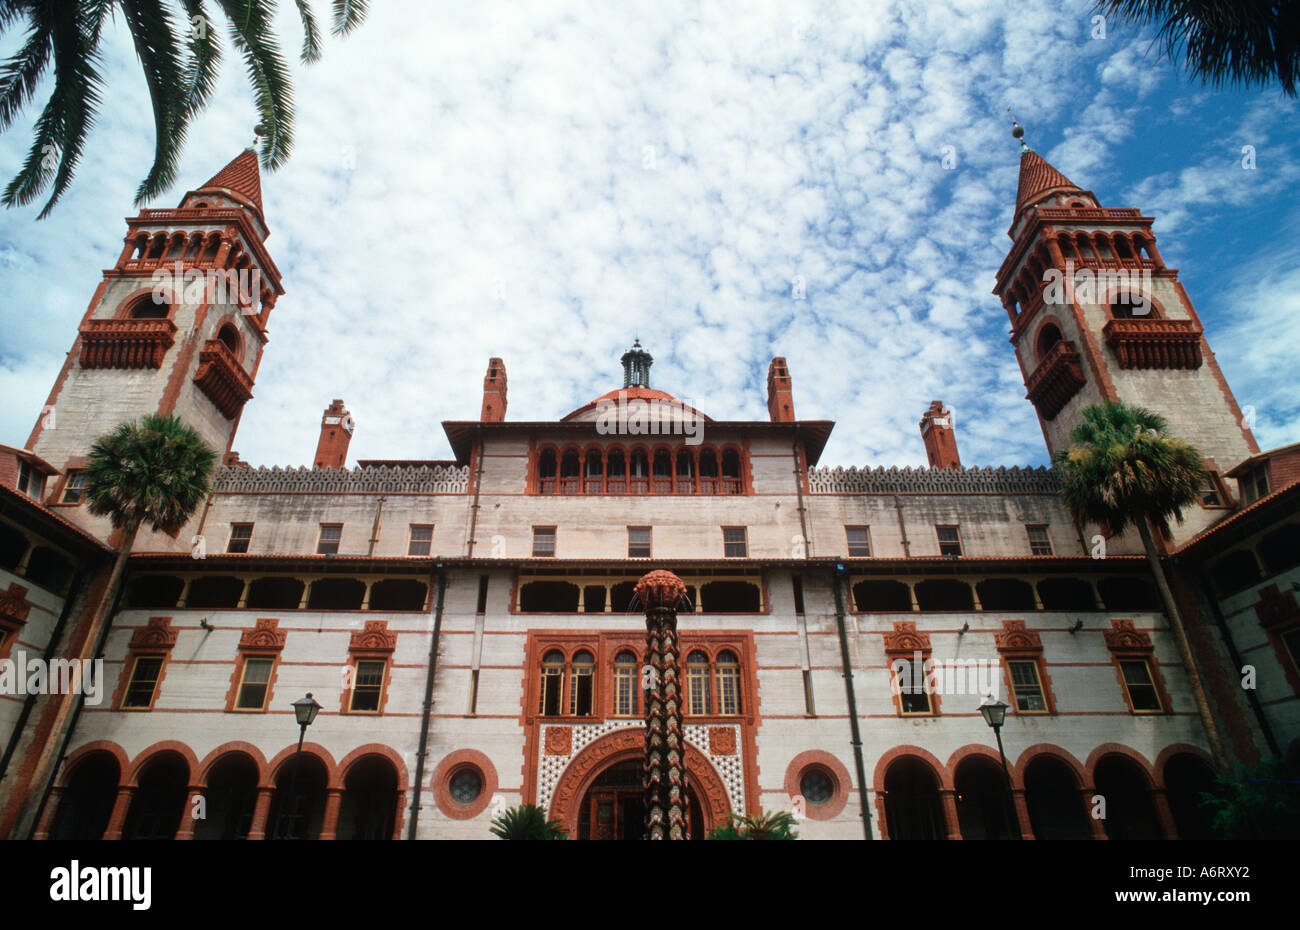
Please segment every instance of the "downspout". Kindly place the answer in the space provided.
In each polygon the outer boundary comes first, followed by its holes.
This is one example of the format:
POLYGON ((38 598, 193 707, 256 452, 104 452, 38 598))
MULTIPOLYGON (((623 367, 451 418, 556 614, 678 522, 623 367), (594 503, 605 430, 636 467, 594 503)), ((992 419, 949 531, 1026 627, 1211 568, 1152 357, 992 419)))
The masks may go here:
POLYGON ((384 505, 386 498, 383 496, 379 496, 377 509, 372 527, 372 533, 369 542, 368 557, 373 557, 375 549, 377 544, 379 531, 381 527, 381 518, 384 505))
POLYGON ((429 723, 432 707, 433 685, 436 670, 441 621, 443 613, 446 584, 445 570, 440 560, 436 567, 437 593, 433 627, 426 679, 420 736, 417 753, 411 817, 407 838, 413 841, 416 837, 421 804, 421 792, 424 773, 429 731, 429 723))
MULTIPOLYGON (((81 587, 88 574, 84 569, 79 569, 74 575, 61 611, 43 654, 44 666, 48 668, 61 640, 66 623, 75 602, 82 593, 81 587)), ((37 692, 30 692, 27 696, 8 741, 2 758, 0 758, 0 782, 4 779, 22 733, 38 697, 37 692)))
POLYGON ((804 478, 804 472, 802 468, 799 453, 798 427, 796 424, 795 438, 792 444, 792 454, 794 462, 794 468, 798 505, 798 509, 801 531, 801 538, 804 544, 805 559, 811 558, 811 542, 807 530, 806 513, 802 489, 804 478))
POLYGON ((483 466, 484 448, 481 424, 478 428, 478 449, 476 474, 474 481, 474 495, 471 507, 471 519, 466 553, 466 557, 472 557, 476 534, 483 466))
MULTIPOLYGON (((75 732, 84 703, 84 690, 80 690, 77 695, 72 715, 64 733, 58 753, 50 767, 50 773, 27 836, 28 841, 33 838, 41 819, 60 769, 66 756, 68 747, 75 732)), ((124 574, 123 583, 119 584, 110 609, 103 622, 94 652, 91 657, 92 661, 102 657, 108 635, 112 628, 123 592, 126 587, 124 574)))
POLYGON ((905 558, 910 558, 910 543, 906 532, 900 500, 898 494, 893 494, 893 500, 900 532, 905 558))
POLYGON ((835 598, 837 623, 851 732, 851 744, 853 748, 865 840, 872 840, 865 772, 853 680, 853 674, 846 631, 844 602, 841 587, 842 565, 837 564, 832 570, 831 580, 835 598))

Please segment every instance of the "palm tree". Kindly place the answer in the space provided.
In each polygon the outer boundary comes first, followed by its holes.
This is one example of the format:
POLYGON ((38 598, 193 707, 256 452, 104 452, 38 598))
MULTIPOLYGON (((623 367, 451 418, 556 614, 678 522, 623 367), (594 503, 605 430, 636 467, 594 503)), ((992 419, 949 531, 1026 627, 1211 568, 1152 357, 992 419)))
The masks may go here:
POLYGON ((1057 452, 1054 460, 1061 470, 1064 502, 1078 523, 1100 523, 1117 535, 1133 524, 1138 530, 1167 615, 1173 629, 1197 707, 1214 757, 1221 769, 1228 770, 1229 765, 1190 646, 1185 627, 1164 573, 1151 529, 1152 522, 1165 533, 1170 515, 1182 523, 1182 510, 1196 503, 1209 476, 1198 451, 1182 439, 1166 435, 1167 422, 1155 412, 1113 401, 1091 405, 1082 412, 1083 420, 1070 431, 1071 449, 1057 452))
POLYGON ((1258 0, 1100 0, 1095 9, 1129 20, 1137 26, 1156 25, 1162 54, 1177 60, 1181 48, 1185 65, 1192 76, 1213 85, 1238 84, 1245 86, 1279 80, 1285 93, 1295 98, 1300 77, 1300 34, 1293 4, 1258 0))
MULTIPOLYGON (((271 25, 275 0, 131 0, 0 0, 0 36, 17 24, 26 25, 26 39, 17 53, 0 66, 0 132, 6 130, 32 97, 52 59, 54 84, 34 129, 34 140, 21 170, 8 185, 0 202, 10 207, 31 203, 53 182, 53 190, 39 217, 45 218, 69 186, 104 90, 101 41, 107 17, 120 7, 147 82, 152 104, 156 140, 153 166, 136 191, 137 206, 167 189, 174 179, 190 120, 205 106, 215 84, 221 50, 210 5, 229 21, 230 40, 244 60, 260 119, 262 166, 274 169, 286 163, 292 144, 294 109, 289 74, 271 25)), ((362 23, 369 0, 332 0, 332 33, 344 37, 362 23)), ((309 0, 295 0, 305 33, 300 59, 310 64, 321 56, 321 37, 309 0)))
POLYGON ((744 815, 730 814, 727 822, 717 827, 706 839, 712 840, 794 840, 799 837, 795 829, 796 821, 789 812, 763 812, 756 815, 744 815))
POLYGON ((505 810, 491 821, 490 833, 502 840, 564 840, 568 838, 559 820, 547 820, 545 812, 538 806, 530 804, 523 804, 517 807, 505 810))

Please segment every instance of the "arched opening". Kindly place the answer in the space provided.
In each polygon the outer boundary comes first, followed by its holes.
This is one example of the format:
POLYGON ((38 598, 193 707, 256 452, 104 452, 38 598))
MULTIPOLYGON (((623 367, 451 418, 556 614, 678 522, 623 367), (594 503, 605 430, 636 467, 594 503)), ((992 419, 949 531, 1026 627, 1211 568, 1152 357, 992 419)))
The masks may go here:
POLYGON ((109 752, 94 752, 82 758, 68 777, 55 816, 50 835, 54 840, 99 840, 107 828, 115 802, 121 771, 117 760, 109 752))
POLYGON ((368 609, 378 611, 415 611, 423 609, 427 595, 427 585, 423 582, 412 579, 385 579, 372 584, 368 609))
POLYGON ((1044 610, 1091 611, 1097 608, 1096 599, 1091 584, 1079 578, 1058 577, 1041 579, 1037 585, 1038 594, 1044 610))
POLYGON ((1165 763, 1163 776, 1167 798, 1179 837, 1183 840, 1206 840, 1216 838, 1212 826, 1212 814, 1203 804, 1202 794, 1216 794, 1216 778, 1213 768, 1202 759, 1190 753, 1180 753, 1173 756, 1165 763))
POLYGON ((1024 778, 1026 803, 1034 836, 1041 840, 1088 840, 1091 836, 1087 809, 1080 792, 1076 776, 1064 762, 1050 755, 1040 755, 1033 758, 1026 767, 1024 778))
POLYGON ((129 586, 126 600, 128 607, 149 609, 170 608, 177 606, 185 582, 180 577, 165 575, 152 575, 134 579, 129 586))
POLYGON ((30 554, 25 575, 27 580, 56 594, 62 594, 70 583, 73 572, 73 566, 70 560, 56 550, 43 546, 36 546, 30 554))
POLYGON ((712 449, 703 449, 699 455, 699 488, 701 494, 716 494, 719 475, 719 470, 716 452, 712 449))
POLYGON ((607 493, 612 494, 625 494, 627 487, 627 462, 624 452, 619 448, 614 448, 609 450, 607 457, 607 493))
POLYGON ((366 584, 358 579, 346 578, 322 578, 312 582, 308 596, 307 609, 326 610, 360 610, 365 594, 366 584))
POLYGON ((886 580, 865 580, 853 586, 854 599, 857 610, 864 611, 910 612, 912 608, 911 592, 907 584, 898 581, 886 580))
POLYGON ((1292 523, 1283 526, 1263 536, 1257 546, 1258 553, 1269 574, 1276 574, 1300 564, 1300 524, 1292 523))
POLYGON ((398 774, 391 760, 381 755, 371 755, 358 760, 350 769, 344 783, 344 791, 340 807, 337 835, 339 839, 354 840, 388 840, 393 838, 397 814, 398 788, 398 774))
POLYGON ((584 472, 584 494, 601 494, 604 490, 603 486, 604 466, 600 449, 591 449, 586 454, 584 472))
POLYGON ((241 355, 240 347, 241 343, 240 338, 233 325, 227 322, 220 327, 217 334, 217 339, 234 355, 236 359, 240 359, 241 355))
POLYGON ((223 576, 205 576, 192 581, 186 600, 185 606, 189 608, 236 608, 244 589, 244 582, 237 577, 223 576))
POLYGON ((210 769, 203 795, 206 807, 206 817, 195 820, 194 835, 195 840, 245 840, 250 831, 257 800, 258 770, 255 762, 243 752, 231 752, 222 756, 210 769))
POLYGON ((254 609, 285 610, 297 609, 301 605, 305 584, 301 579, 281 576, 272 576, 255 579, 250 583, 245 606, 254 609))
POLYGON ((1108 754, 1096 764, 1094 779, 1096 794, 1104 798, 1105 814, 1103 822, 1108 837, 1113 840, 1157 840, 1163 838, 1154 804, 1149 793, 1149 782, 1145 774, 1133 760, 1118 754, 1108 754))
POLYGON ((1019 579, 1008 578, 982 580, 976 584, 976 589, 982 609, 988 611, 1023 611, 1036 609, 1033 589, 1030 584, 1019 579))
POLYGON ((319 839, 324 819, 328 774, 325 764, 314 754, 304 752, 298 757, 291 757, 281 768, 276 780, 276 788, 268 821, 268 837, 274 839, 319 839), (299 771, 296 781, 292 778, 295 768, 299 771))
POLYGON ((720 492, 724 494, 741 494, 741 462, 739 453, 733 449, 728 449, 723 452, 721 464, 721 471, 722 475, 720 492))
POLYGON ((29 547, 29 543, 26 536, 15 528, 7 524, 0 524, 0 566, 13 572, 17 568, 29 547))
POLYGON ((1117 236, 1115 240, 1116 251, 1120 259, 1127 260, 1132 260, 1134 256, 1126 236, 1117 236))
POLYGON ((165 302, 156 302, 152 294, 136 300, 129 309, 128 317, 133 320, 165 319, 169 316, 170 306, 165 302))
POLYGON ((885 775, 884 786, 886 817, 890 840, 940 840, 946 838, 946 829, 938 780, 930 766, 915 756, 904 756, 891 763, 885 775))
POLYGON ((968 583, 947 579, 931 579, 917 583, 914 588, 917 603, 920 611, 970 611, 974 609, 973 593, 968 583))
POLYGON ((1141 294, 1122 293, 1113 298, 1110 305, 1111 315, 1114 319, 1123 320, 1137 319, 1139 320, 1156 318, 1153 304, 1141 294))
POLYGON ((1019 828, 1015 821, 1013 803, 1004 772, 998 763, 981 756, 973 756, 962 761, 957 768, 954 779, 959 824, 963 840, 1002 840, 1019 838, 1019 828))
POLYGON ((540 494, 555 494, 557 489, 556 485, 558 466, 556 452, 552 449, 546 449, 540 453, 538 461, 538 490, 540 494))
MULTIPOLYGON (((645 815, 643 777, 643 764, 638 758, 610 765, 592 784, 583 799, 579 814, 577 838, 581 840, 643 840, 645 815)), ((686 792, 690 838, 694 840, 704 839, 705 828, 703 814, 689 776, 686 792)))
POLYGON ((123 840, 168 840, 174 838, 184 812, 188 791, 189 767, 183 757, 173 752, 164 752, 156 755, 148 762, 138 778, 138 785, 128 811, 123 832, 123 840))
POLYGON ((616 583, 610 589, 610 604, 612 612, 621 613, 629 612, 641 606, 636 598, 635 591, 636 582, 632 581, 616 583))
POLYGON ((649 484, 649 461, 645 450, 637 449, 631 453, 629 461, 629 471, 630 493, 637 494, 644 494, 648 492, 649 484))
POLYGON ((661 448, 655 451, 652 459, 653 491, 657 494, 672 494, 672 482, 673 466, 671 453, 666 449, 661 448))
POLYGON ((702 611, 706 613, 755 613, 761 611, 761 598, 758 586, 750 582, 734 581, 713 581, 703 584, 700 591, 702 611))
POLYGON ((573 716, 591 716, 594 711, 595 677, 595 667, 594 656, 589 651, 583 650, 575 654, 570 662, 569 700, 568 715, 573 716))
POLYGON ((588 585, 583 587, 583 613, 604 613, 607 593, 603 585, 588 585))
POLYGON ((564 452, 560 461, 560 486, 562 494, 576 494, 580 492, 581 468, 581 463, 578 451, 570 448, 564 452))
POLYGON ((1259 581, 1261 577, 1258 564, 1253 553, 1245 549, 1239 549, 1230 553, 1217 562, 1213 570, 1215 586, 1220 596, 1226 596, 1245 589, 1259 581))
POLYGON ((555 581, 533 581, 522 585, 520 592, 520 612, 541 612, 574 613, 578 612, 579 587, 569 582, 555 581))
POLYGON ((1060 329, 1054 324, 1049 323, 1040 329, 1036 343, 1036 357, 1041 361, 1051 349, 1063 339, 1060 329))
POLYGON ((687 449, 682 449, 677 452, 676 463, 676 494, 690 494, 694 492, 695 463, 692 453, 687 449))
POLYGON ((1153 611, 1160 609, 1158 598, 1153 584, 1145 578, 1137 577, 1104 578, 1097 585, 1106 610, 1124 610, 1153 611))

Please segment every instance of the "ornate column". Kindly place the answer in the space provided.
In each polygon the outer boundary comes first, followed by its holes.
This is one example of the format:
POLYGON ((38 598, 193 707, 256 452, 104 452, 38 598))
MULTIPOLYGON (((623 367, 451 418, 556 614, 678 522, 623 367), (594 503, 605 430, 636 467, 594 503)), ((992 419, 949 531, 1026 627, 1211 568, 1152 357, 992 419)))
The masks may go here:
POLYGON ((646 610, 647 640, 646 666, 642 673, 642 683, 646 692, 645 793, 645 838, 653 840, 688 840, 687 804, 685 793, 685 742, 682 722, 683 696, 678 652, 676 603, 686 594, 684 583, 671 572, 657 570, 642 576, 634 591, 646 610))
POLYGON ((948 840, 963 840, 960 825, 959 813, 956 802, 956 792, 952 789, 939 789, 946 823, 948 840))
POLYGON ((1085 814, 1089 823, 1093 840, 1107 840, 1108 838, 1103 820, 1093 816, 1093 799, 1096 793, 1095 788, 1087 787, 1079 789, 1084 806, 1085 814))
POLYGON ((102 838, 106 840, 121 840, 125 822, 130 805, 136 790, 135 786, 123 786, 118 787, 117 793, 109 821, 102 838))
POLYGON ((1024 788, 1013 790, 1014 803, 1020 832, 1022 840, 1032 840, 1036 839, 1033 833, 1031 820, 1024 788))
POLYGON ((1152 788, 1149 793, 1155 808, 1164 839, 1171 840, 1179 839, 1176 823, 1164 789, 1160 788, 1152 788))
POLYGON ((266 827, 272 798, 275 792, 275 788, 270 786, 258 787, 258 794, 247 840, 266 840, 266 827))
POLYGON ((194 836, 195 822, 194 813, 196 799, 201 798, 204 792, 204 787, 200 785, 191 785, 188 789, 185 805, 177 832, 174 838, 178 840, 193 840, 194 836))
POLYGON ((335 840, 343 790, 342 788, 327 788, 327 796, 321 832, 319 836, 319 840, 335 840))

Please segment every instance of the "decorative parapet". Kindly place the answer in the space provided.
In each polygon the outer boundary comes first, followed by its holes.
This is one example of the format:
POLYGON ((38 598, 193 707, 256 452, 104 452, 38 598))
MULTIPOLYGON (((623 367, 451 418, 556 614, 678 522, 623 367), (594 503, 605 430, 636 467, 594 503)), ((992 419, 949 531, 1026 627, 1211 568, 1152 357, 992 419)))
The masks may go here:
POLYGON ((1054 419, 1063 407, 1086 383, 1078 350, 1072 341, 1062 339, 1050 349, 1026 381, 1027 397, 1046 420, 1054 419))
POLYGON ((233 419, 252 396, 252 379, 225 344, 218 339, 208 339, 200 353, 200 364, 193 380, 227 419, 233 419))
POLYGON ((1103 339, 1115 354, 1122 368, 1165 369, 1198 369, 1202 363, 1201 344, 1202 329, 1190 320, 1160 319, 1112 319, 1103 326, 1103 339))
POLYGON ((221 467, 216 470, 212 485, 214 493, 246 493, 255 494, 278 493, 365 494, 397 493, 464 494, 468 489, 469 467, 445 466, 373 467, 341 468, 221 467))
POLYGON ((810 493, 860 493, 864 494, 917 493, 951 494, 958 493, 1059 493, 1061 485, 1056 471, 1044 467, 1030 468, 910 468, 823 468, 808 470, 810 493))
POLYGON ((167 351, 174 343, 176 324, 169 319, 90 319, 80 327, 81 347, 80 363, 82 368, 159 368, 167 351))

